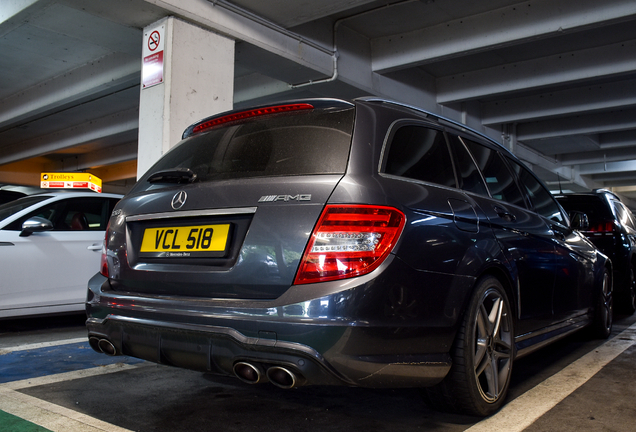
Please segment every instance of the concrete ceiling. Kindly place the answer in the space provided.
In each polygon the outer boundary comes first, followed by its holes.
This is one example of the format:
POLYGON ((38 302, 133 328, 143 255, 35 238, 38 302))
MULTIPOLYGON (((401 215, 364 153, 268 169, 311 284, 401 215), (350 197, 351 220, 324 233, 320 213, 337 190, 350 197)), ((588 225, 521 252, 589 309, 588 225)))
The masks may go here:
POLYGON ((606 186, 621 194, 633 208, 636 203, 636 3, 632 0, 519 0, 401 0, 385 1, 353 0, 78 0, 10 0, 0 4, 0 183, 37 184, 37 173, 52 170, 89 170, 106 180, 105 190, 126 190, 134 181, 136 163, 141 61, 142 29, 169 14, 236 39, 234 102, 236 107, 281 99, 318 96, 350 98, 365 95, 382 96, 427 109, 465 123, 503 143, 533 168, 553 189, 583 190, 606 186))

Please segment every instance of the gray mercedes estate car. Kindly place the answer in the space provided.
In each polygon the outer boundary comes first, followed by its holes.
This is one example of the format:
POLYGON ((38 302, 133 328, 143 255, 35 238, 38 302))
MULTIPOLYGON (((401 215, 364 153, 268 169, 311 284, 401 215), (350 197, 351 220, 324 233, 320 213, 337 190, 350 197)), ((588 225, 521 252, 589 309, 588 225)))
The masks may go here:
POLYGON ((572 226, 567 216, 538 178, 500 145, 462 125, 418 109, 375 98, 361 98, 352 102, 330 99, 301 100, 224 113, 203 120, 185 129, 183 140, 160 159, 114 209, 107 231, 100 272, 89 281, 86 307, 89 340, 94 350, 110 355, 128 355, 158 363, 236 377, 249 384, 268 382, 285 389, 310 384, 373 387, 422 387, 434 407, 487 416, 503 405, 515 359, 586 326, 602 337, 609 337, 612 325, 612 263, 572 226))

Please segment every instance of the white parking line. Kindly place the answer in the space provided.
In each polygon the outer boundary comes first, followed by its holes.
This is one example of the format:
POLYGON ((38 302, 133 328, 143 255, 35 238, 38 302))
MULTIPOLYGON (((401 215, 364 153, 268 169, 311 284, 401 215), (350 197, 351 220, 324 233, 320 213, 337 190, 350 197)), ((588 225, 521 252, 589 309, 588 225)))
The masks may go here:
POLYGON ((636 324, 634 324, 618 335, 576 361, 527 392, 506 404, 499 412, 467 429, 466 432, 491 432, 495 430, 504 430, 508 432, 520 432, 529 426, 590 379, 606 365, 615 358, 636 343, 636 324))
POLYGON ((135 365, 118 363, 110 365, 47 376, 0 384, 0 410, 8 413, 55 432, 78 431, 85 432, 127 432, 128 430, 102 421, 76 411, 22 393, 16 390, 32 387, 117 372, 151 366, 148 362, 135 365))
POLYGON ((10 347, 0 348, 0 355, 3 355, 18 351, 22 351, 62 345, 88 342, 88 337, 84 337, 82 338, 69 339, 29 344, 21 345, 10 347))
MULTIPOLYGON (((522 395, 506 404, 498 413, 468 428, 465 432, 491 432, 495 430, 504 430, 508 432, 518 432, 522 431, 572 393, 596 374, 607 364, 636 343, 636 323, 621 333, 522 395)), ((151 362, 132 365, 119 363, 94 368, 0 384, 0 410, 14 415, 55 432, 60 431, 84 431, 127 432, 128 430, 96 419, 78 412, 22 393, 16 390, 32 387, 145 367, 154 366, 151 362)), ((41 343, 13 348, 6 348, 8 352, 32 348, 41 343)), ((51 342, 44 346, 53 346, 76 342, 79 340, 67 340, 60 343, 51 342)))

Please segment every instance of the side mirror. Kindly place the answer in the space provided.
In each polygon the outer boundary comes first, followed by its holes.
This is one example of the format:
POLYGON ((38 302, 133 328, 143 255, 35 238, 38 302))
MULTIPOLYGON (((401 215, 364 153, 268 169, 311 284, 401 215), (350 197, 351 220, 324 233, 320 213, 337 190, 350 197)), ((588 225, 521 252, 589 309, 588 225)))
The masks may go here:
POLYGON ((53 229, 53 225, 51 221, 47 219, 40 217, 35 216, 26 220, 22 225, 22 230, 19 237, 26 237, 36 232, 41 232, 48 231, 53 229))
POLYGON ((570 213, 571 223, 571 227, 574 229, 584 231, 589 229, 589 221, 588 217, 585 213, 577 211, 573 211, 570 213))

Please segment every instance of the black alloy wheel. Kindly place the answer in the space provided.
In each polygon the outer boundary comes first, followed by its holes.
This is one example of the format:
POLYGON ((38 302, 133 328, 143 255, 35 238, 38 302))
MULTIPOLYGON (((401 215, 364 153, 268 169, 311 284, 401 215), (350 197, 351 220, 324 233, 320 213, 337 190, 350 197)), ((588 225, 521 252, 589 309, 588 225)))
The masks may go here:
POLYGON ((592 331, 596 337, 603 339, 607 339, 611 333, 613 322, 613 293, 612 282, 609 270, 605 268, 601 282, 601 285, 598 290, 594 316, 592 324, 592 331))
POLYGON ((629 269, 627 291, 625 295, 625 303, 623 307, 623 311, 629 315, 632 315, 636 310, 636 278, 634 272, 634 265, 632 262, 629 269))

